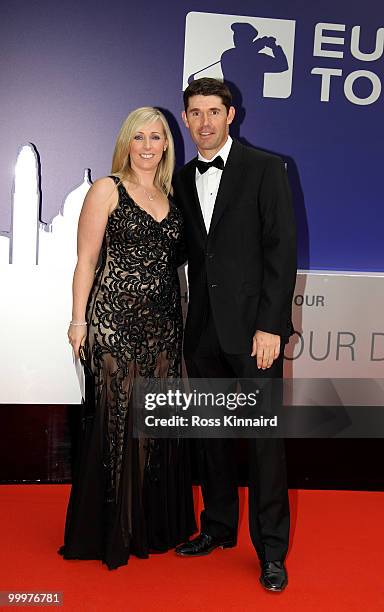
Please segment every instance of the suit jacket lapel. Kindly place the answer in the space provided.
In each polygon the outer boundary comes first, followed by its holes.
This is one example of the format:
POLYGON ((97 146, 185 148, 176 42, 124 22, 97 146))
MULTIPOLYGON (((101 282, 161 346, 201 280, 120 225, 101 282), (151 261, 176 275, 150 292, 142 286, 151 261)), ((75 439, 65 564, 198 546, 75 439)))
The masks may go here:
POLYGON ((242 175, 242 150, 241 146, 238 142, 233 141, 228 158, 223 171, 216 199, 211 222, 209 231, 209 235, 213 232, 225 209, 230 202, 236 197, 236 193, 238 190, 238 185, 242 175))
MULTIPOLYGON (((190 203, 193 218, 196 219, 196 222, 205 239, 207 237, 207 233, 202 212, 201 206, 199 201, 195 178, 196 174, 196 167, 195 163, 191 163, 188 173, 188 180, 187 191, 190 203)), ((196 160, 191 160, 194 162, 196 160)))

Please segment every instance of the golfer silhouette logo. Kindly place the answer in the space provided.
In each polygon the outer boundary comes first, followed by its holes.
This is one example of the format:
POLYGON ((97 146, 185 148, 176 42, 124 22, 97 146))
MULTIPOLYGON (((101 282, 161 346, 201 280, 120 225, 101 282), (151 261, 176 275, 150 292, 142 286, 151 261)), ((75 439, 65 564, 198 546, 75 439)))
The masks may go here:
POLYGON ((184 86, 203 76, 213 76, 235 84, 243 94, 249 95, 254 101, 267 97, 287 98, 291 93, 295 21, 248 17, 246 22, 239 20, 245 18, 232 16, 201 13, 189 13, 187 16, 184 67, 184 86), (215 61, 204 61, 215 56, 215 61))

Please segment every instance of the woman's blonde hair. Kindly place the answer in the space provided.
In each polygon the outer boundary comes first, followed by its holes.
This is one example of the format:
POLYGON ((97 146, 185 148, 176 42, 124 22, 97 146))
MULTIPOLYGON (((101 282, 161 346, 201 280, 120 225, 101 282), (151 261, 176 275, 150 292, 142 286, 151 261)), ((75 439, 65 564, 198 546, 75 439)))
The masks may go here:
POLYGON ((167 197, 172 190, 171 182, 175 164, 175 155, 173 138, 167 120, 161 111, 153 107, 141 107, 131 112, 123 123, 119 132, 116 143, 112 161, 112 174, 118 176, 122 181, 125 177, 137 182, 137 178, 131 166, 129 152, 131 143, 136 133, 145 125, 150 124, 158 120, 162 122, 167 142, 167 147, 163 154, 157 169, 154 181, 155 185, 164 192, 167 197))

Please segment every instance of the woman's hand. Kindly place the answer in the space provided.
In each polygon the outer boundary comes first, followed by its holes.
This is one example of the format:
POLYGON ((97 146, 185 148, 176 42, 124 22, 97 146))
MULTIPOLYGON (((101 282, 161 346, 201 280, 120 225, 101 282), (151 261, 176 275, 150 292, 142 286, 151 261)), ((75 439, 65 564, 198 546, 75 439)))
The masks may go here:
POLYGON ((86 325, 79 325, 73 326, 75 325, 70 324, 68 331, 68 338, 73 350, 76 359, 80 358, 79 357, 79 350, 80 346, 84 346, 87 334, 87 329, 86 325))

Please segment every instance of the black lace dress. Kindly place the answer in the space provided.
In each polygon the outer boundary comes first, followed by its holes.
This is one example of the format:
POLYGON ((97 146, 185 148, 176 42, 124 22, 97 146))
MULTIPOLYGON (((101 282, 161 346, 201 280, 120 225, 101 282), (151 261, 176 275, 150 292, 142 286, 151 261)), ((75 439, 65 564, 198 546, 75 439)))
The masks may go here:
POLYGON ((182 246, 182 219, 179 211, 171 201, 168 216, 160 223, 133 201, 116 177, 111 177, 118 186, 119 198, 117 207, 109 217, 102 249, 102 262, 96 273, 87 308, 88 333, 87 352, 95 383, 95 409, 82 438, 67 512, 64 545, 59 552, 67 559, 101 559, 111 569, 126 564, 130 553, 146 558, 150 552, 163 552, 185 540, 195 529, 187 440, 147 439, 133 437, 130 404, 133 382, 138 377, 151 378, 178 377, 181 373, 182 317, 177 267, 182 246))

